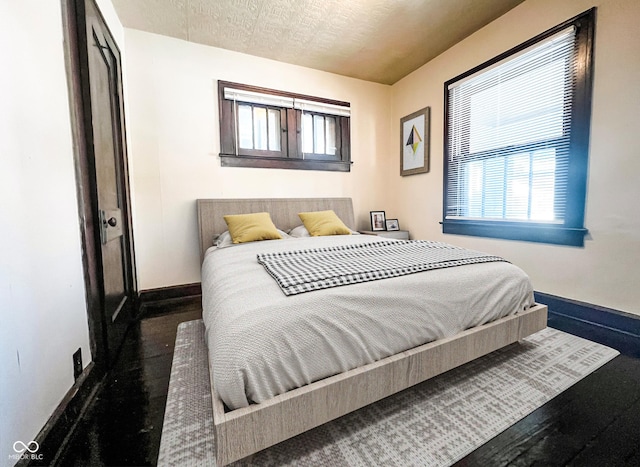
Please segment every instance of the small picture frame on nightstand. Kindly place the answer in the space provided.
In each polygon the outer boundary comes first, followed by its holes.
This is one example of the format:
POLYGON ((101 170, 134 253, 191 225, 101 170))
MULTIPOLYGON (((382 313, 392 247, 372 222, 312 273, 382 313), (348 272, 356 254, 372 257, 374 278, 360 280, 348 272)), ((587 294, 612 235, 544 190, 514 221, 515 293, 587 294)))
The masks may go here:
POLYGON ((386 224, 385 211, 370 211, 371 227, 372 231, 386 231, 386 224))
POLYGON ((389 231, 396 231, 400 230, 399 228, 399 224, 398 219, 386 219, 386 230, 389 231))

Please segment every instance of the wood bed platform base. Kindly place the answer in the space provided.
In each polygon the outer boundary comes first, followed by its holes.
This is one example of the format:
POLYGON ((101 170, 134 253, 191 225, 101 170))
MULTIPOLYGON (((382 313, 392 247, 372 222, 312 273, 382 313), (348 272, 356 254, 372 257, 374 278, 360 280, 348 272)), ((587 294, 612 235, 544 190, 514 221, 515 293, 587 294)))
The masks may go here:
POLYGON ((330 377, 275 397, 265 402, 225 413, 222 401, 218 397, 212 382, 213 411, 217 465, 222 466, 245 457, 398 392, 522 339, 546 327, 547 321, 547 306, 537 304, 524 312, 467 330, 455 336, 432 342, 355 369, 330 377))

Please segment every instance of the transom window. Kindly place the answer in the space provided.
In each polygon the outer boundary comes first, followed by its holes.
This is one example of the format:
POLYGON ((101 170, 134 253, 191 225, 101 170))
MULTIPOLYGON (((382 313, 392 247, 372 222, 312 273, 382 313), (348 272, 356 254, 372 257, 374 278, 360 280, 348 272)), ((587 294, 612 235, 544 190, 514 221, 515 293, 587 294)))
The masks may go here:
POLYGON ((470 71, 445 83, 445 179, 443 232, 575 245, 582 245, 586 230, 583 225, 586 184, 587 153, 590 118, 591 75, 594 10, 585 13, 470 71))
POLYGON ((331 116, 327 116, 316 114, 302 113, 302 149, 304 154, 311 154, 336 155, 336 118, 331 116))
POLYGON ((221 162, 223 166, 307 169, 317 170, 350 171, 350 103, 299 95, 291 93, 219 81, 219 92, 221 143, 221 162))
POLYGON ((247 104, 238 104, 239 138, 239 146, 243 149, 251 149, 275 151, 280 151, 281 147, 280 145, 281 127, 280 125, 281 113, 280 109, 276 109, 247 104))

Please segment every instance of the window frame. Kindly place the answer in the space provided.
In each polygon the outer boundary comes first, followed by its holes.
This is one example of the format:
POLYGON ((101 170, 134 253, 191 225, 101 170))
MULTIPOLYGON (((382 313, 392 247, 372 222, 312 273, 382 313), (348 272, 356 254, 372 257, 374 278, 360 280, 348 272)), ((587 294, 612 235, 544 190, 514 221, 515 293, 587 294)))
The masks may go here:
POLYGON ((349 172, 351 167, 350 152, 350 116, 343 116, 315 111, 304 112, 309 114, 335 118, 336 124, 336 155, 302 152, 302 109, 281 107, 270 104, 247 103, 225 99, 224 92, 225 87, 234 89, 259 93, 345 107, 350 107, 350 103, 254 86, 218 80, 218 93, 220 136, 220 151, 221 167, 232 167, 276 168, 291 169, 349 172), (279 151, 239 148, 238 119, 238 104, 280 110, 281 146, 279 151))
MULTIPOLYGON (((342 137, 338 137, 341 130, 340 126, 341 124, 339 116, 331 115, 313 111, 309 111, 304 113, 307 115, 311 115, 313 127, 315 130, 315 116, 320 116, 324 118, 323 128, 325 131, 324 139, 326 148, 326 122, 327 118, 334 118, 336 127, 335 134, 336 153, 333 155, 327 153, 305 152, 303 145, 302 116, 303 118, 302 111, 298 115, 298 128, 300 128, 298 146, 298 153, 303 155, 306 159, 308 157, 317 160, 334 160, 336 156, 342 152, 342 137)), ((316 135, 312 130, 312 136, 316 135)), ((314 141, 311 145, 315 147, 314 141)))
MULTIPOLYGON (((268 105, 252 103, 238 103, 236 106, 236 110, 240 105, 252 107, 252 120, 254 116, 253 108, 264 108, 267 112, 267 126, 268 124, 268 110, 275 110, 279 112, 280 122, 280 134, 279 138, 280 142, 280 150, 261 149, 249 148, 239 148, 239 150, 243 155, 254 156, 281 157, 283 147, 286 147, 286 131, 281 130, 286 127, 286 112, 282 108, 272 105, 268 105)), ((255 147, 255 134, 252 134, 252 142, 255 147)), ((238 141, 240 140, 240 136, 238 134, 238 141)), ((268 143, 268 136, 267 138, 267 145, 268 143)))
POLYGON ((576 246, 584 247, 584 238, 588 231, 584 226, 585 211, 593 77, 593 52, 596 8, 592 8, 495 57, 444 83, 444 142, 443 201, 442 227, 443 233, 576 246), (569 167, 566 194, 566 206, 564 222, 556 223, 494 219, 447 219, 449 159, 449 86, 465 78, 482 71, 529 48, 571 26, 576 26, 576 35, 578 71, 572 101, 569 167))

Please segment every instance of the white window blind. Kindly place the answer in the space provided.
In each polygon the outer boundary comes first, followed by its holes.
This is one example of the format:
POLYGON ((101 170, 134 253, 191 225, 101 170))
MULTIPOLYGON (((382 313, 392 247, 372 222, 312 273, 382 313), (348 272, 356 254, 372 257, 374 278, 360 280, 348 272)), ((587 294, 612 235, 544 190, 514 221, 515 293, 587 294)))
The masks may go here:
POLYGON ((296 98, 294 101, 294 108, 304 111, 320 113, 330 115, 343 116, 350 117, 350 107, 339 105, 300 99, 296 98))
POLYGON ((285 108, 293 108, 294 99, 290 97, 276 95, 239 89, 224 87, 224 98, 230 100, 239 102, 252 103, 285 108))
POLYGON ((251 103, 284 108, 293 108, 305 111, 340 116, 350 116, 350 107, 328 103, 284 96, 275 94, 265 93, 225 87, 224 90, 224 98, 230 100, 247 103, 251 103))
POLYGON ((472 219, 562 223, 565 218, 571 129, 571 110, 577 71, 575 30, 572 26, 517 54, 449 85, 447 117, 448 121, 445 219, 472 219))

